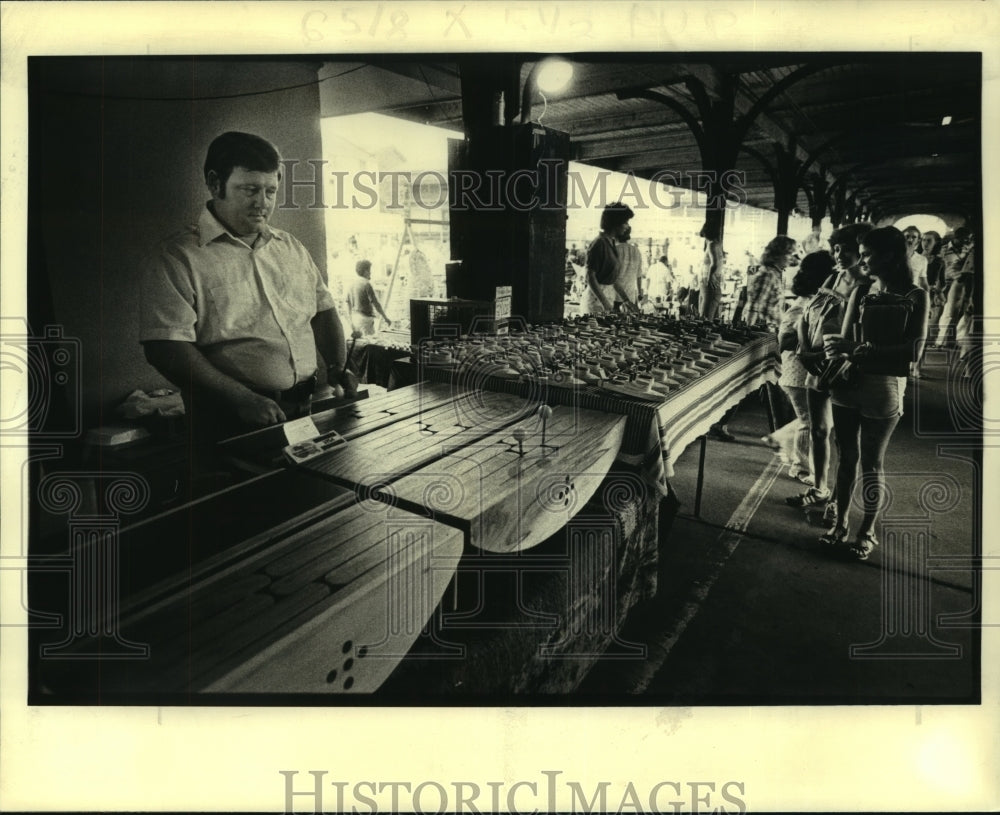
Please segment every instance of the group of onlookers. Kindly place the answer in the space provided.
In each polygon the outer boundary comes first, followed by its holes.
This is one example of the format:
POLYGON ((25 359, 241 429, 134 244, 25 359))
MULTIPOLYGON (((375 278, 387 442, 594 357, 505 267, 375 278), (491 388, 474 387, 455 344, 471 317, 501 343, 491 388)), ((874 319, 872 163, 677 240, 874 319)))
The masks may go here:
MULTIPOLYGON (((742 322, 776 332, 783 363, 779 385, 795 418, 763 439, 780 451, 792 475, 808 488, 786 500, 792 507, 821 510, 829 528, 819 542, 863 561, 878 543, 876 527, 881 493, 884 488, 883 463, 888 443, 901 417, 907 377, 919 378, 925 343, 941 346, 956 342, 964 356, 969 348, 962 343, 971 319, 974 274, 973 235, 963 226, 943 240, 938 233, 852 222, 833 231, 826 251, 815 233, 803 245, 783 234, 769 241, 748 280, 740 308, 742 322), (851 498, 860 475, 863 514, 856 529, 850 527, 851 498), (830 475, 831 439, 835 437, 840 454, 836 474, 830 475), (785 274, 793 272, 790 302, 786 302, 785 274)), ((600 236, 592 242, 587 252, 588 312, 643 309, 641 261, 631 256, 639 250, 628 242, 632 210, 623 204, 611 204, 603 211, 600 236)), ((649 288, 674 290, 683 314, 716 320, 722 295, 724 254, 717 230, 707 223, 702 230, 703 255, 696 281, 680 281, 671 268, 668 241, 646 276, 649 288)), ((735 406, 712 427, 709 436, 728 441, 735 439, 726 426, 735 406)))
MULTIPOLYGON (((970 320, 973 276, 972 233, 961 227, 945 242, 934 232, 922 236, 914 226, 901 230, 858 222, 835 229, 829 240, 831 251, 819 250, 804 256, 791 288, 796 298, 782 315, 777 334, 783 362, 780 385, 794 411, 795 419, 763 439, 781 451, 793 475, 809 487, 786 500, 792 507, 821 509, 830 529, 819 539, 822 544, 864 560, 878 544, 876 524, 884 484, 883 467, 885 451, 902 414, 907 377, 919 378, 925 343, 936 333, 935 346, 951 342, 958 317, 970 320), (858 527, 852 532, 849 515, 859 472, 863 513, 858 527), (839 463, 831 483, 829 471, 831 430, 839 448, 839 463)), ((765 308, 750 306, 750 322, 771 326, 770 307, 774 263, 751 280, 749 291, 764 291, 765 308)), ((779 235, 766 250, 780 249, 789 239, 779 235)))

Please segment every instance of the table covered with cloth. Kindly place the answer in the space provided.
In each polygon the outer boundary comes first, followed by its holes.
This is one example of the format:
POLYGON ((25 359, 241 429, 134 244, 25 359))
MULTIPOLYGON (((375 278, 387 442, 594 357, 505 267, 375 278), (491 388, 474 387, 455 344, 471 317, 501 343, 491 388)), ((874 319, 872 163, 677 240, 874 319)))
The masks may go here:
POLYGON ((494 375, 456 365, 418 364, 418 378, 449 383, 459 392, 478 389, 513 393, 542 404, 587 408, 627 415, 627 423, 618 461, 640 468, 645 478, 663 495, 670 493, 667 481, 674 473, 674 464, 689 444, 702 435, 732 407, 766 383, 776 383, 780 374, 780 361, 776 337, 770 333, 759 333, 731 354, 720 359, 713 367, 682 386, 661 397, 635 397, 598 385, 565 385, 494 375))

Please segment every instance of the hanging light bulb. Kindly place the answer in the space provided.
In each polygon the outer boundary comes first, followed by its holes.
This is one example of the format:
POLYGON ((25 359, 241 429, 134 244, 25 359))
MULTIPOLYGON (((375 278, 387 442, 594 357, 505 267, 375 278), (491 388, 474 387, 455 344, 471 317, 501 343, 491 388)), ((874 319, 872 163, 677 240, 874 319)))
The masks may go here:
POLYGON ((565 88, 571 79, 573 72, 573 65, 566 60, 558 57, 547 57, 534 65, 526 78, 522 92, 520 116, 522 124, 530 121, 533 98, 536 93, 549 94, 556 94, 565 88))
POLYGON ((537 77, 537 86, 539 90, 551 94, 557 93, 565 88, 569 83, 573 74, 573 65, 565 59, 553 57, 542 60, 537 77))

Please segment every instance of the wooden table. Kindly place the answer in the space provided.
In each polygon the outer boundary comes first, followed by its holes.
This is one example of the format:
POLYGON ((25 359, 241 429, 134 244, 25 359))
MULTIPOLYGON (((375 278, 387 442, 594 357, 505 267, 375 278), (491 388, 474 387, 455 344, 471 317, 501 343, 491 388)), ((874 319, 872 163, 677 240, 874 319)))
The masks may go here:
MULTIPOLYGON (((409 651, 439 604, 468 544, 508 552, 536 546, 571 519, 597 489, 618 453, 625 417, 559 407, 546 422, 544 447, 536 405, 511 394, 456 393, 447 386, 430 383, 317 414, 317 427, 338 430, 348 443, 302 466, 265 473, 213 500, 231 512, 239 491, 265 502, 267 485, 326 484, 336 491, 316 509, 307 509, 239 542, 205 548, 206 558, 196 563, 174 563, 173 573, 156 582, 143 577, 140 586, 95 627, 100 634, 55 646, 58 659, 41 661, 48 687, 71 690, 81 678, 81 660, 113 643, 125 643, 146 657, 93 664, 101 694, 169 700, 213 693, 288 694, 365 693, 375 691, 409 651)), ((273 429, 235 440, 225 447, 266 467, 275 458, 273 429)), ((185 508, 147 522, 137 535, 122 534, 132 552, 161 527, 180 537, 193 516, 185 508)), ((279 486, 272 499, 282 500, 279 486)))

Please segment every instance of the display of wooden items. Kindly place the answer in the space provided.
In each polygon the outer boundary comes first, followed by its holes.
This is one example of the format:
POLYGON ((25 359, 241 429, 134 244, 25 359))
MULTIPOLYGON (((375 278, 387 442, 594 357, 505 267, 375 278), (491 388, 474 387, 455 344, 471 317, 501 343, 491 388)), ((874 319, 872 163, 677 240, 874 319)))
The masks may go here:
POLYGON ((559 386, 594 385, 629 397, 658 400, 705 372, 758 336, 753 332, 705 322, 649 317, 614 316, 564 321, 561 325, 536 327, 505 335, 472 335, 426 340, 412 350, 420 365, 449 368, 470 378, 494 376, 559 386))

